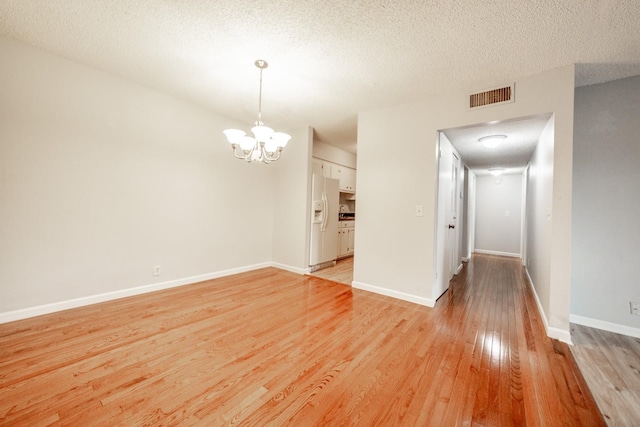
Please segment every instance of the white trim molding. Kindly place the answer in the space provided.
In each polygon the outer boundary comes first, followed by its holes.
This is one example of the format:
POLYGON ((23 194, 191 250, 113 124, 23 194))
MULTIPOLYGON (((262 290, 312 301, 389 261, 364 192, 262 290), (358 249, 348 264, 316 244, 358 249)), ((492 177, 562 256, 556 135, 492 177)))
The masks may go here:
POLYGON ((547 318, 534 286, 533 282, 529 273, 528 269, 525 269, 528 281, 529 286, 534 296, 539 314, 543 322, 547 336, 551 338, 559 340, 566 343, 566 344, 573 345, 570 332, 559 328, 549 326, 547 318))
POLYGON ((570 314, 570 322, 573 323, 606 331, 624 335, 633 337, 640 338, 640 328, 637 328, 591 318, 573 314, 570 314))
POLYGON ((298 274, 303 275, 309 274, 311 270, 309 267, 305 268, 301 268, 290 266, 288 265, 275 262, 272 262, 270 265, 273 267, 291 272, 298 274))
POLYGON ((491 255, 520 258, 521 254, 517 253, 513 253, 497 251, 479 249, 475 249, 474 251, 475 253, 491 255))
POLYGON ((272 262, 266 262, 257 264, 179 279, 163 282, 144 285, 126 289, 67 300, 0 313, 0 323, 6 323, 75 308, 118 299, 191 284, 264 268, 273 266, 272 262))
POLYGON ((431 299, 414 295, 377 286, 355 281, 352 282, 352 287, 358 289, 406 301, 425 306, 430 307, 435 307, 435 301, 431 299))

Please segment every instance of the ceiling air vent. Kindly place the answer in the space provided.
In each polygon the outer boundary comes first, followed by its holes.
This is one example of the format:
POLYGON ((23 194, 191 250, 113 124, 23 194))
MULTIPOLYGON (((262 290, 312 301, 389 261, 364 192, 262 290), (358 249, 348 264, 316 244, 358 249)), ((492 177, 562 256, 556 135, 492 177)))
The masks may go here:
POLYGON ((482 92, 471 94, 469 98, 469 105, 470 109, 478 108, 488 106, 514 102, 514 84, 499 88, 488 90, 482 92))

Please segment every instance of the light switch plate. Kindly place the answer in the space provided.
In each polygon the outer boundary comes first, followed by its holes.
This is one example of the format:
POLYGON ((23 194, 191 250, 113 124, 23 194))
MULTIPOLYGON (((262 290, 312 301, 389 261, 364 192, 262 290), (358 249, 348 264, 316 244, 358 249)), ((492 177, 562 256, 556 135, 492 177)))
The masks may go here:
POLYGON ((423 215, 423 205, 416 205, 415 210, 415 216, 420 217, 424 216, 423 215))

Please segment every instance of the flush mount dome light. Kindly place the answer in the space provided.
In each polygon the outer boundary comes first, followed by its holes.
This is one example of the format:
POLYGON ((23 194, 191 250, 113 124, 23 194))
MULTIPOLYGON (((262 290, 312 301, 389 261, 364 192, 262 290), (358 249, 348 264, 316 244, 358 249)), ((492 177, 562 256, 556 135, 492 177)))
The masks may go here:
POLYGON ((492 168, 488 171, 494 176, 499 176, 503 174, 505 170, 504 168, 492 168))
POLYGON ((507 136, 505 135, 490 135, 488 136, 482 137, 477 140, 482 143, 485 147, 490 148, 494 148, 501 144, 503 140, 507 138, 507 136))

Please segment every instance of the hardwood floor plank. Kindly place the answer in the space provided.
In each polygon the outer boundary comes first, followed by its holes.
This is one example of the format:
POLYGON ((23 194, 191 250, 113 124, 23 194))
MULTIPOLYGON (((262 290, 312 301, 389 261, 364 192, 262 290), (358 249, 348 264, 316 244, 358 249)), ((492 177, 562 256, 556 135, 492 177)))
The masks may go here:
POLYGON ((337 261, 335 266, 325 268, 314 272, 309 275, 321 278, 349 285, 351 285, 353 280, 353 268, 354 256, 349 256, 351 257, 344 258, 337 261))
POLYGON ((565 345, 546 338, 534 301, 517 260, 485 255, 473 257, 433 309, 358 290, 335 282, 268 268, 210 281, 0 325, 0 425, 303 425, 557 425, 560 419, 571 425, 605 425, 565 345))
POLYGON ((584 326, 572 324, 571 329, 572 339, 575 345, 570 349, 576 358, 576 362, 590 388, 595 391, 593 395, 609 426, 623 426, 640 424, 640 339, 621 335, 584 326))

